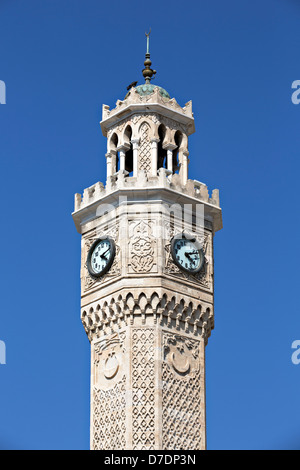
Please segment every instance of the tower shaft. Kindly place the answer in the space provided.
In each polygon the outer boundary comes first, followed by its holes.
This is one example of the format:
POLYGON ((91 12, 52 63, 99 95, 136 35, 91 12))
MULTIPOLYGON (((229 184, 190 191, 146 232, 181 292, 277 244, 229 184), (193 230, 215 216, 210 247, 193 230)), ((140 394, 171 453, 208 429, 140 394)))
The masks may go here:
POLYGON ((123 101, 118 101, 115 110, 103 105, 102 131, 107 140, 107 184, 98 183, 85 190, 83 196, 75 195, 74 223, 82 236, 81 257, 81 318, 91 344, 91 449, 206 449, 205 385, 205 347, 214 325, 213 238, 216 231, 223 227, 217 189, 209 196, 206 185, 188 178, 188 136, 194 132, 194 121, 190 101, 183 109, 163 88, 147 84, 131 89, 123 101))

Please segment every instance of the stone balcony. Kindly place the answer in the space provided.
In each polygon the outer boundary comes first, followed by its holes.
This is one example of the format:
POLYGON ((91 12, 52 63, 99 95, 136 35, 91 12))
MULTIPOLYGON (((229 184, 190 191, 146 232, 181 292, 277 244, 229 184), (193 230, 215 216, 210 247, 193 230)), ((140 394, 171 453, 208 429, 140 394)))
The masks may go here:
POLYGON ((144 171, 139 171, 138 177, 130 177, 126 171, 119 171, 109 178, 105 187, 103 183, 99 182, 84 190, 83 197, 80 193, 75 194, 75 212, 81 210, 114 192, 121 189, 142 189, 155 188, 168 189, 176 191, 218 208, 220 208, 219 193, 218 189, 213 190, 210 197, 207 186, 205 184, 195 180, 188 180, 185 186, 182 185, 178 174, 171 175, 168 170, 161 168, 158 172, 157 176, 147 176, 144 171))

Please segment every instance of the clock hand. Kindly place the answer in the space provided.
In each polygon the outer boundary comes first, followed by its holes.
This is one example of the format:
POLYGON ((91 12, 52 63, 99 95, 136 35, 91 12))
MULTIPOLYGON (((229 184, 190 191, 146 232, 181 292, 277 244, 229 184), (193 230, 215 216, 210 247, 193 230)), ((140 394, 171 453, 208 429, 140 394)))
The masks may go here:
POLYGON ((100 255, 100 257, 106 259, 105 253, 106 254, 109 250, 110 248, 107 249, 107 250, 100 255))
POLYGON ((194 265, 196 261, 197 260, 195 260, 187 253, 185 253, 185 255, 189 260, 192 265, 194 265))

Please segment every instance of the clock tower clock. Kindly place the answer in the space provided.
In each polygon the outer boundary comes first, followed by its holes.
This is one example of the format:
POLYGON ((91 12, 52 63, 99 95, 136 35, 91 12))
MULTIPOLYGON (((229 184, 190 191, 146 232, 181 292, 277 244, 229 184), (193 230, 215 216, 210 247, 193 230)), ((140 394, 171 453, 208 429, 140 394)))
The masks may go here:
POLYGON ((213 254, 213 239, 215 232, 223 228, 218 190, 214 190, 210 196, 205 184, 188 178, 188 138, 195 131, 191 100, 183 108, 162 88, 151 83, 154 72, 151 68, 148 36, 144 74, 145 84, 130 87, 124 99, 117 101, 115 109, 103 106, 101 129, 107 140, 106 164, 107 168, 106 184, 97 183, 75 196, 74 223, 82 237, 81 252, 81 318, 91 345, 91 414, 90 427, 91 449, 166 449, 206 449, 205 385, 205 347, 214 325, 213 254))

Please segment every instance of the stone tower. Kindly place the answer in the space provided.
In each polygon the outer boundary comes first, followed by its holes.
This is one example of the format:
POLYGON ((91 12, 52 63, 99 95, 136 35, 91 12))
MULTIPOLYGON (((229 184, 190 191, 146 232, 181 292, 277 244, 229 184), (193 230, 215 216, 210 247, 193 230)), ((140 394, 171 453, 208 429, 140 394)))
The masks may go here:
POLYGON ((101 125, 102 133, 107 139, 107 177, 105 185, 99 182, 84 190, 83 197, 76 193, 73 217, 78 232, 82 235, 81 252, 81 318, 91 345, 91 418, 90 425, 91 449, 156 449, 160 450, 183 449, 206 449, 205 383, 205 347, 214 325, 213 259, 213 237, 215 232, 222 228, 222 221, 218 190, 213 190, 211 197, 205 184, 188 178, 188 138, 195 131, 191 100, 183 108, 162 88, 149 83, 155 72, 151 68, 148 36, 144 74, 145 84, 131 87, 123 100, 118 100, 113 110, 104 104, 101 125))

